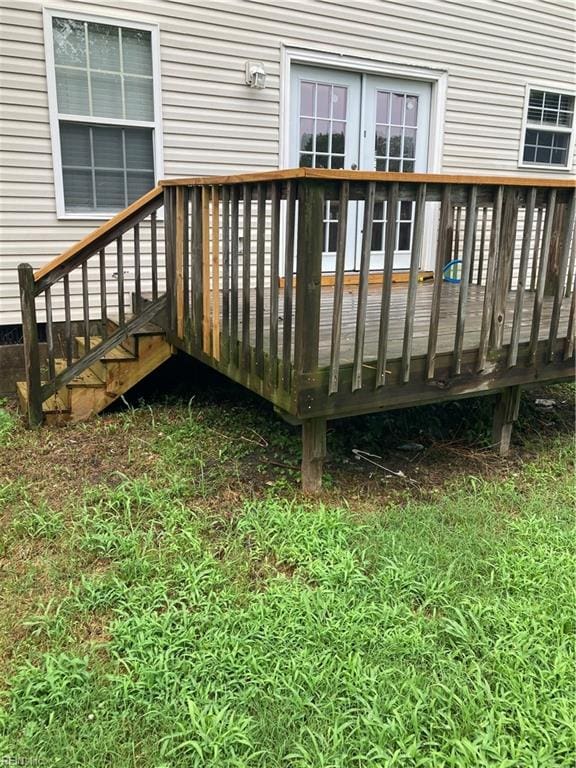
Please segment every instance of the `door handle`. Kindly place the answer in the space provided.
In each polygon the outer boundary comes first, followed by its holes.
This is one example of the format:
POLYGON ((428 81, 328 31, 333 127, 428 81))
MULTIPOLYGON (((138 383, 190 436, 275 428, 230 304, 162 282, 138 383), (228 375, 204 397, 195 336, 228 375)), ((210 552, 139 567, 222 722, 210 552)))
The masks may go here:
POLYGON ((351 166, 351 170, 358 170, 358 165, 356 163, 352 163, 351 166))

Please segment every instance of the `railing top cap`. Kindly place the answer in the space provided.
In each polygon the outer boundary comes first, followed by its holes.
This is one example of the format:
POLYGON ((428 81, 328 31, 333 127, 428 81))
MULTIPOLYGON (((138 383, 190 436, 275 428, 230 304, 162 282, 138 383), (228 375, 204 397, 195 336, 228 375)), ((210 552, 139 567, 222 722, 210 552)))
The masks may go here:
POLYGON ((159 182, 161 186, 192 186, 223 185, 262 182, 284 181, 302 179, 313 179, 331 181, 364 181, 417 183, 503 186, 576 188, 576 179, 572 176, 565 178, 514 176, 470 175, 406 173, 394 173, 370 171, 313 169, 309 168, 294 168, 289 169, 251 172, 227 175, 166 179, 159 182))

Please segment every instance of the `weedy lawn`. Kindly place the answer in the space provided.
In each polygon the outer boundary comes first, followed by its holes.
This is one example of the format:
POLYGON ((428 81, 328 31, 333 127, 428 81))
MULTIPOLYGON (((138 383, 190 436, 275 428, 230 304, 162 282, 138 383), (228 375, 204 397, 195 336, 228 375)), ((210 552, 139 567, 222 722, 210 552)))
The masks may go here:
POLYGON ((336 425, 329 439, 333 449, 323 500, 311 503, 299 495, 296 485, 297 434, 252 403, 202 399, 154 403, 106 415, 86 425, 34 434, 21 429, 11 408, 0 410, 2 540, 1 667, 6 686, 0 709, 0 753, 36 765, 93 768, 237 768, 506 767, 557 768, 574 765, 574 495, 570 389, 558 387, 546 393, 565 404, 550 415, 526 401, 513 457, 505 463, 486 450, 482 404, 448 412, 449 428, 435 409, 336 425), (380 456, 378 462, 402 476, 353 459, 353 446, 380 456), (400 449, 405 436, 422 444, 415 457, 400 449))

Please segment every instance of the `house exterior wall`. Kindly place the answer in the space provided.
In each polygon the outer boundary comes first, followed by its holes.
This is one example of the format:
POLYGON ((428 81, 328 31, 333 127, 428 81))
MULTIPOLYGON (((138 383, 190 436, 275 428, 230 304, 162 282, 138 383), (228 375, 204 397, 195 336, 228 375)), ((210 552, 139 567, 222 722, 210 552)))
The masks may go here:
POLYGON ((41 266, 97 226, 98 220, 57 220, 43 33, 43 6, 60 11, 159 25, 165 178, 275 168, 281 165, 282 103, 283 51, 287 46, 387 64, 432 68, 448 73, 446 100, 441 118, 444 134, 439 171, 448 172, 566 177, 571 172, 518 168, 526 83, 534 83, 551 88, 574 88, 575 14, 571 0, 396 0, 355 2, 337 0, 225 0, 207 4, 194 1, 150 0, 2 0, 0 11, 0 325, 20 322, 16 267, 22 261, 41 266), (262 92, 248 88, 243 80, 246 60, 263 61, 267 74, 267 87, 262 92))

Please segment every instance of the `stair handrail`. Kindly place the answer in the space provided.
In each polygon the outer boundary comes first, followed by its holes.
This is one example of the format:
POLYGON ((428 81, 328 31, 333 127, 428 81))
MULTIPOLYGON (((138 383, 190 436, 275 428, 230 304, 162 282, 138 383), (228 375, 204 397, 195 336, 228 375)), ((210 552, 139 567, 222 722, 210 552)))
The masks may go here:
MULTIPOLYGON (((157 283, 157 272, 154 271, 153 300, 126 324, 124 316, 124 306, 119 304, 120 328, 110 335, 105 331, 102 342, 90 349, 80 362, 73 363, 69 274, 78 267, 82 267, 84 322, 84 337, 89 340, 90 334, 89 294, 87 278, 88 260, 96 254, 100 255, 102 326, 107 325, 106 294, 104 249, 115 241, 121 250, 122 234, 134 229, 135 239, 141 223, 150 215, 156 233, 156 211, 164 204, 164 188, 159 184, 69 248, 36 271, 30 264, 20 264, 18 268, 27 394, 27 414, 30 427, 42 424, 42 403, 102 355, 122 342, 132 332, 148 322, 166 306, 166 296, 158 296, 157 283), (52 321, 52 301, 51 288, 63 278, 67 369, 56 373, 52 321), (48 348, 48 381, 42 384, 38 335, 36 299, 43 294, 46 305, 46 333, 48 348)), ((118 292, 123 291, 124 279, 119 269, 118 280, 118 292)))
POLYGON ((96 253, 101 248, 109 244, 124 232, 131 228, 137 220, 147 217, 148 213, 162 206, 163 194, 163 187, 159 184, 76 243, 46 264, 34 272, 35 295, 38 295, 66 274, 96 253))

